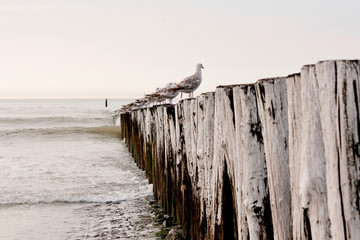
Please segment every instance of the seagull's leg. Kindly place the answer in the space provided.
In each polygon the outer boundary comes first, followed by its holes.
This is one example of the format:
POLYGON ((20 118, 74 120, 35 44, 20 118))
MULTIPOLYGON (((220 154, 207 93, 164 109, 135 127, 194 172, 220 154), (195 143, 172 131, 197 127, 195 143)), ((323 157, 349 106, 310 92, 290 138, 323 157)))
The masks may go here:
POLYGON ((180 98, 182 98, 183 93, 181 92, 180 98))

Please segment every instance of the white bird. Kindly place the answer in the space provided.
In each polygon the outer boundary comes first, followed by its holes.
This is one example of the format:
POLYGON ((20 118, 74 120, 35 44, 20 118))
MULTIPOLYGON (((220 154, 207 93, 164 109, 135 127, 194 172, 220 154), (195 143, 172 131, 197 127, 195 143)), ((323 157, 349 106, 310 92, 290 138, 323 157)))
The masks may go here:
POLYGON ((157 93, 165 92, 165 91, 176 86, 176 83, 169 83, 167 84, 166 85, 166 86, 162 88, 157 88, 156 94, 157 93))
POLYGON ((165 88, 162 89, 158 92, 157 93, 164 99, 168 99, 170 104, 172 104, 172 99, 176 97, 179 93, 179 90, 176 89, 172 89, 178 84, 174 83, 168 83, 165 88))
POLYGON ((177 96, 179 92, 180 91, 170 91, 168 90, 176 86, 176 83, 168 83, 165 87, 161 88, 157 88, 155 93, 150 94, 146 94, 146 97, 149 99, 155 99, 153 100, 160 103, 168 99, 171 104, 171 99, 177 96))
POLYGON ((176 97, 179 93, 180 91, 179 89, 171 88, 169 89, 168 89, 160 93, 161 96, 166 99, 169 99, 169 103, 172 104, 172 99, 176 97))
POLYGON ((178 90, 181 92, 181 96, 180 96, 182 99, 182 93, 189 93, 189 97, 193 97, 193 92, 198 88, 201 83, 202 79, 201 69, 204 68, 202 64, 200 62, 196 67, 196 72, 192 75, 186 78, 176 85, 173 89, 174 90, 178 90))

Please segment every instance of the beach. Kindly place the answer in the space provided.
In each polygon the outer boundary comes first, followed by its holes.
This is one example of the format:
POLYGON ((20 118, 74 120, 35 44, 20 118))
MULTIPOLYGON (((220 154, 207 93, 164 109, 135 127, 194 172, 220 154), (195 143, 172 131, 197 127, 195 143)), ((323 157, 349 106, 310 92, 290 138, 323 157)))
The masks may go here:
POLYGON ((156 239, 155 233, 160 227, 152 222, 154 215, 150 211, 149 201, 152 201, 152 186, 148 182, 143 171, 138 168, 119 136, 119 126, 113 126, 112 111, 118 108, 129 100, 117 99, 108 101, 109 108, 105 108, 103 99, 40 99, 38 100, 0 100, 0 184, 0 239, 156 239))

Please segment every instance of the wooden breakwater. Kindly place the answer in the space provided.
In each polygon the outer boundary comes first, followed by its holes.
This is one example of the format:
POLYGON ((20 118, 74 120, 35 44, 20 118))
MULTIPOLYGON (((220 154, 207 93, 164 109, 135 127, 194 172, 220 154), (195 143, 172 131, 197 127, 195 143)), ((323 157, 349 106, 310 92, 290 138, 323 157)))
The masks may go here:
POLYGON ((301 73, 283 77, 260 80, 253 84, 216 87, 216 91, 203 94, 195 99, 186 99, 174 105, 162 105, 121 114, 121 133, 138 166, 145 170, 147 177, 154 187, 154 194, 164 208, 183 228, 184 236, 189 239, 360 239, 360 114, 359 109, 360 85, 360 60, 344 60, 340 61, 325 61, 302 67, 301 73))

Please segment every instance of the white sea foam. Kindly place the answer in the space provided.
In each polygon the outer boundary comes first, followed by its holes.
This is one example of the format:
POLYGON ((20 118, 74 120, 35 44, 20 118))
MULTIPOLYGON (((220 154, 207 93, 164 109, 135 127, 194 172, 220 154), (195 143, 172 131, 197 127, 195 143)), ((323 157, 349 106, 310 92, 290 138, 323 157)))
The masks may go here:
POLYGON ((45 128, 47 127, 29 128, 8 129, 0 131, 0 136, 13 137, 15 136, 20 137, 34 137, 40 135, 46 135, 57 134, 61 135, 72 134, 89 134, 89 133, 93 134, 110 135, 119 136, 121 130, 119 127, 104 125, 105 126, 91 127, 83 127, 79 126, 67 127, 61 127, 45 128))
POLYGON ((123 201, 127 201, 147 197, 152 195, 153 188, 151 184, 147 184, 135 189, 129 191, 113 192, 108 192, 95 194, 83 193, 64 194, 48 193, 39 193, 35 195, 25 195, 23 194, 19 196, 15 195, 4 195, 0 197, 0 205, 25 204, 50 203, 117 203, 123 201))

